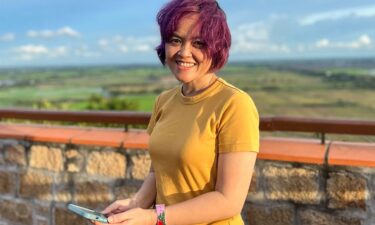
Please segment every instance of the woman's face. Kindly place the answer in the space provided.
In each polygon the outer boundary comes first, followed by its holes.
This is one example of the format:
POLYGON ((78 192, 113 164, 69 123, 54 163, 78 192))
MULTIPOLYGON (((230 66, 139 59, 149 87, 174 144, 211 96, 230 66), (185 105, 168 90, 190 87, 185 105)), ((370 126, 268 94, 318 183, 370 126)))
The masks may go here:
POLYGON ((193 14, 182 17, 176 30, 171 38, 167 42, 165 46, 166 56, 166 63, 170 69, 177 79, 183 83, 195 82, 199 82, 202 77, 207 74, 210 68, 211 64, 211 60, 204 54, 203 50, 205 43, 200 39, 198 30, 195 26, 199 17, 198 14, 193 14))

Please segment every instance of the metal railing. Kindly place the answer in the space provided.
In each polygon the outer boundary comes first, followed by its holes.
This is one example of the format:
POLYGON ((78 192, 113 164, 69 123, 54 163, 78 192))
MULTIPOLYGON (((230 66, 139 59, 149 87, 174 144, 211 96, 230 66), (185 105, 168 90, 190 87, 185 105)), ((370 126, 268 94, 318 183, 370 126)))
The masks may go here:
MULTIPOLYGON (((79 122, 96 123, 105 123, 124 124, 127 130, 127 125, 132 124, 136 124, 147 125, 152 113, 129 111, 71 111, 49 110, 17 109, 0 109, 0 119, 17 119, 43 121, 79 122)), ((320 133, 322 142, 323 144, 325 141, 325 133, 335 134, 364 135, 375 135, 375 121, 355 120, 321 119, 313 118, 315 119, 294 117, 280 117, 262 117, 260 120, 260 131, 282 131, 299 132, 320 133)))

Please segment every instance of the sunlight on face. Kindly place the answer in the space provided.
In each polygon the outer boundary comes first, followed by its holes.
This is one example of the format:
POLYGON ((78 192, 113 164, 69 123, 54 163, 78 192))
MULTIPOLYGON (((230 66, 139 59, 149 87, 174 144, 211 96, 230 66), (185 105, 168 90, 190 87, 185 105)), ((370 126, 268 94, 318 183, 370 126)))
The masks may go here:
POLYGON ((184 16, 179 22, 178 27, 174 34, 168 41, 165 48, 166 54, 166 63, 170 69, 173 74, 175 75, 176 79, 183 83, 195 82, 199 82, 202 77, 207 74, 210 68, 211 64, 211 59, 206 56, 203 50, 205 46, 204 41, 200 39, 198 30, 198 27, 196 26, 199 16, 198 14, 184 16))

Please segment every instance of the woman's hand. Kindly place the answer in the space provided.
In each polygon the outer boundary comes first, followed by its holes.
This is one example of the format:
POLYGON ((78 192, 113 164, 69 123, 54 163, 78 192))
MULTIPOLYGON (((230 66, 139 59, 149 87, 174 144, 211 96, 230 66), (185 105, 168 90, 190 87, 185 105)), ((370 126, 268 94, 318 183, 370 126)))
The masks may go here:
MULTIPOLYGON (((156 195, 156 182, 155 175, 151 166, 149 175, 145 179, 140 189, 133 197, 129 199, 119 200, 116 201, 103 210, 102 213, 109 219, 110 223, 115 224, 145 224, 156 225, 156 212, 153 210, 147 210, 152 206, 155 201, 156 195), (112 220, 113 215, 115 219, 112 220)), ((98 225, 106 225, 99 222, 92 221, 93 224, 98 225)))
POLYGON ((101 213, 107 216, 107 217, 112 215, 124 212, 130 209, 138 207, 135 201, 135 200, 129 198, 129 199, 118 200, 114 202, 105 208, 101 213))
MULTIPOLYGON (((157 221, 157 218, 156 211, 152 209, 150 209, 134 208, 117 214, 112 214, 112 215, 108 217, 108 220, 109 224, 118 225, 155 225, 157 221)), ((99 222, 92 222, 96 225, 106 225, 99 222)))
POLYGON ((149 209, 135 208, 118 214, 112 215, 108 218, 108 220, 110 224, 127 225, 155 225, 157 221, 157 217, 156 212, 154 209, 149 209))
MULTIPOLYGON (((101 213, 108 217, 109 217, 113 215, 118 214, 137 207, 135 200, 129 198, 129 199, 118 200, 114 202, 105 208, 101 213)), ((92 221, 93 224, 98 225, 104 225, 104 224, 97 221, 92 221)))

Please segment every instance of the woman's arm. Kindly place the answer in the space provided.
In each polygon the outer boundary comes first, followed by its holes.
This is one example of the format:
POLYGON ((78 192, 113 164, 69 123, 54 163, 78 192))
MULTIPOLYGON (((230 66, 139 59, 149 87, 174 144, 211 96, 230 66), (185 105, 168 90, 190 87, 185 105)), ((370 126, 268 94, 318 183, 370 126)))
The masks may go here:
POLYGON ((134 200, 137 206, 144 209, 149 208, 154 204, 156 196, 156 184, 155 175, 152 169, 151 168, 149 174, 146 178, 143 183, 141 187, 133 197, 132 199, 134 200))
POLYGON ((257 153, 251 152, 234 152, 232 153, 223 153, 219 155, 218 173, 215 191, 207 193, 190 200, 181 203, 166 207, 166 223, 176 225, 195 224, 220 220, 234 216, 240 213, 247 195, 249 188, 257 153))
MULTIPOLYGON (((240 213, 247 195, 257 154, 254 152, 232 152, 230 153, 222 153, 219 155, 217 181, 215 191, 210 192, 180 203, 166 207, 166 225, 185 225, 216 221, 232 217, 240 213)), ((126 220, 133 221, 135 225, 142 218, 150 218, 149 223, 141 222, 139 224, 156 224, 156 214, 154 210, 139 210, 135 209, 127 212, 114 215, 108 220, 112 223, 119 223, 126 220)))
POLYGON ((141 187, 133 197, 128 199, 118 200, 113 203, 103 210, 102 213, 110 215, 116 214, 135 208, 139 208, 148 209, 152 206, 155 201, 156 195, 156 184, 155 175, 151 165, 149 174, 148 175, 145 179, 141 187))

